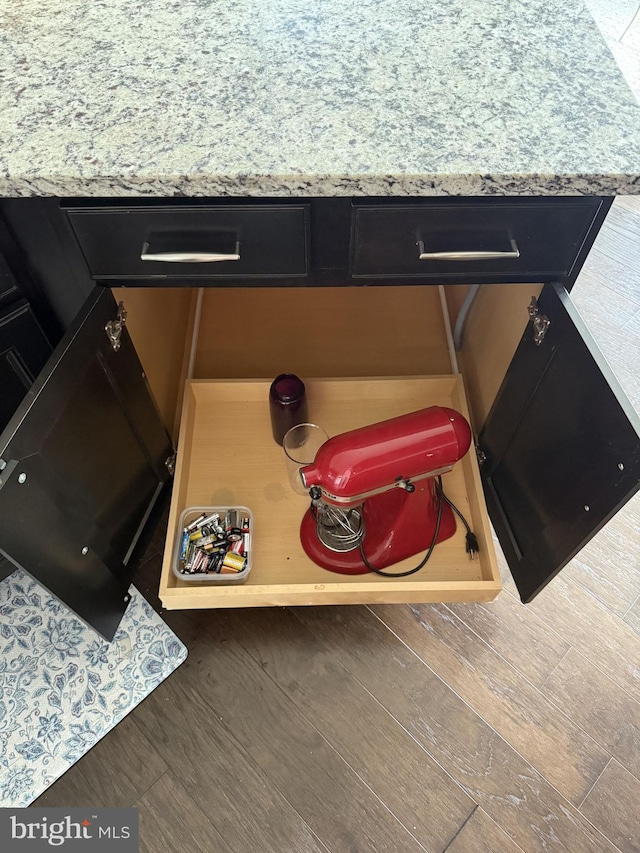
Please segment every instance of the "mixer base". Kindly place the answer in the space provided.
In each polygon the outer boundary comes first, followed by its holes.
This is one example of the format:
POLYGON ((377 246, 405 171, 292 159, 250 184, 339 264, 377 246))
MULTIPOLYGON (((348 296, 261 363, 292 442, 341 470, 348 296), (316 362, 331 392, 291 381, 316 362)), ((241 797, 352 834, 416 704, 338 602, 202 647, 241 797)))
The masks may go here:
MULTIPOLYGON (((412 494, 398 488, 369 499, 363 504, 362 509, 366 531, 363 543, 364 552, 369 562, 375 569, 384 569, 416 554, 427 551, 433 539, 437 519, 438 503, 433 479, 422 482, 412 494)), ((317 564, 330 571, 342 574, 363 574, 370 571, 363 562, 358 548, 345 552, 335 552, 324 546, 318 537, 316 522, 309 509, 304 515, 301 525, 301 542, 307 556, 317 564)), ((456 520, 447 502, 443 502, 440 526, 437 543, 449 538, 456 532, 456 520)))

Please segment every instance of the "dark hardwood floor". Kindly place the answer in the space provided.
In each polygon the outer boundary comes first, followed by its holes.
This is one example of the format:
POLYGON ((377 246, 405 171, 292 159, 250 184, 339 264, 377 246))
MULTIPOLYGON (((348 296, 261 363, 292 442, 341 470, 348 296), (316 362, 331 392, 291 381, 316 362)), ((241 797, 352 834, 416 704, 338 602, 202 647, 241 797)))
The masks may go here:
MULTIPOLYGON (((300 608, 186 612, 163 612, 156 596, 164 531, 159 527, 135 582, 189 648, 188 661, 42 796, 34 805, 132 805, 140 809, 142 851, 184 851, 379 853, 553 851, 640 851, 640 500, 634 499, 529 607, 521 605, 506 569, 504 592, 491 604, 300 608)), ((640 408, 640 199, 618 200, 572 294, 635 406, 640 408)))

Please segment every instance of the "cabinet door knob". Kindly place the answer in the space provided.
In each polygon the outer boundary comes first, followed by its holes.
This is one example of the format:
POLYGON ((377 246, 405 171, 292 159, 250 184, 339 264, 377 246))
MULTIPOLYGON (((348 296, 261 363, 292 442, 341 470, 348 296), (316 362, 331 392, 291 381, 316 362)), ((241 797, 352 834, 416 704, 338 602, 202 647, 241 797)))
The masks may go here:
POLYGON ((428 252, 424 252, 424 242, 421 240, 416 243, 419 250, 419 260, 465 261, 500 259, 512 259, 521 257, 515 239, 510 239, 511 251, 462 251, 428 252))
POLYGON ((231 253, 207 252, 169 252, 149 253, 149 243, 145 242, 142 247, 140 258, 143 261, 165 262, 172 263, 211 263, 229 261, 240 261, 240 243, 236 241, 235 252, 231 253))

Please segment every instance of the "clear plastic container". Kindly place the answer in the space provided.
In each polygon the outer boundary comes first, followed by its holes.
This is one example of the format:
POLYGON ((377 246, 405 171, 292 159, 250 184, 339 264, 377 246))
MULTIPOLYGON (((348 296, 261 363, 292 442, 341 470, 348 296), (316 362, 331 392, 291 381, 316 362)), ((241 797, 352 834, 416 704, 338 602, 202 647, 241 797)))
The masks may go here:
POLYGON ((252 568, 253 549, 252 545, 253 535, 253 515, 247 507, 238 505, 224 507, 208 506, 187 507, 180 515, 176 540, 172 557, 172 569, 175 576, 181 580, 187 582, 217 584, 239 584, 245 582, 252 568), (229 509, 237 509, 240 518, 249 518, 249 531, 247 535, 246 558, 246 566, 242 571, 236 574, 199 573, 195 574, 181 573, 180 568, 180 555, 182 543, 182 533, 185 527, 204 513, 208 515, 218 513, 222 519, 229 509))

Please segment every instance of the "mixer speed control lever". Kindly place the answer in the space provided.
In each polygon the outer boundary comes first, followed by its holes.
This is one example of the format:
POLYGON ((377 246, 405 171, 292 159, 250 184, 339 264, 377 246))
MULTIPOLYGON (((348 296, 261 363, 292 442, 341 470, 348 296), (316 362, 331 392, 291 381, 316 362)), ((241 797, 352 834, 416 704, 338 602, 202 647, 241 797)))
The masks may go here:
POLYGON ((316 504, 321 500, 322 494, 321 489, 317 486, 312 486, 309 491, 309 495, 312 501, 316 504))

